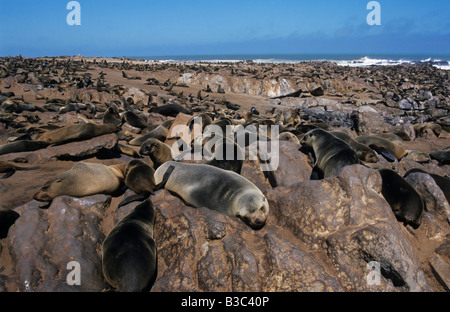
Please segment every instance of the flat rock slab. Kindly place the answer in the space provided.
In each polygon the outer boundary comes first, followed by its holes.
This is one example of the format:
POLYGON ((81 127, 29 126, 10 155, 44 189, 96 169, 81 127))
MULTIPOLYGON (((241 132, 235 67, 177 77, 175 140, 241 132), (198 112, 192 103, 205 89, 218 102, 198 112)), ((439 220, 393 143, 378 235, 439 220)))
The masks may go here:
POLYGON ((0 160, 11 161, 18 159, 26 160, 29 163, 36 163, 64 158, 81 158, 98 153, 101 149, 111 149, 118 143, 118 139, 116 134, 113 133, 104 135, 83 141, 73 142, 66 144, 47 147, 47 148, 31 152, 12 153, 3 155, 0 156, 0 160))

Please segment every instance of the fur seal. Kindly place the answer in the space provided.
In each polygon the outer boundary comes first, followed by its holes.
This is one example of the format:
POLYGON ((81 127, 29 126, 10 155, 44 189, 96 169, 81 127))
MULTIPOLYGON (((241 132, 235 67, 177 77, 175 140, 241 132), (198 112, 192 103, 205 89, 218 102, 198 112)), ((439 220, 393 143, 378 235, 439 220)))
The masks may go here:
POLYGON ((265 225, 269 212, 269 205, 267 200, 263 193, 249 180, 234 172, 208 165, 173 162, 167 162, 157 169, 155 173, 155 183, 158 185, 163 184, 165 189, 176 194, 182 198, 186 204, 190 205, 197 208, 204 207, 224 213, 228 215, 239 217, 253 229, 260 229, 265 225), (168 177, 164 174, 169 170, 174 170, 168 177))
POLYGON ((433 132, 436 137, 439 137, 442 131, 442 127, 438 124, 434 123, 425 123, 423 124, 418 124, 413 126, 415 132, 416 138, 423 137, 427 136, 426 135, 427 130, 429 129, 433 132))
POLYGON ((210 116, 204 113, 201 113, 196 116, 192 117, 187 124, 187 125, 192 132, 194 125, 194 123, 198 118, 201 122, 201 128, 202 132, 204 130, 206 126, 211 125, 213 122, 210 116))
POLYGON ((389 151, 398 160, 402 159, 408 152, 403 148, 401 144, 399 144, 378 136, 360 136, 354 139, 360 143, 364 144, 375 150, 385 157, 389 161, 394 162, 395 160, 389 155, 389 151))
POLYGON ((20 141, 15 141, 11 143, 8 143, 4 145, 0 146, 0 155, 8 154, 10 153, 27 152, 39 150, 45 148, 49 146, 49 143, 39 141, 27 140, 18 140, 20 141))
POLYGON ((35 170, 40 168, 38 167, 29 167, 31 168, 20 167, 16 166, 11 163, 1 160, 0 161, 0 173, 7 173, 1 178, 4 179, 8 178, 11 176, 16 172, 14 171, 23 170, 35 170))
POLYGON ((146 120, 142 117, 131 111, 128 111, 122 114, 122 122, 124 123, 126 122, 132 126, 138 128, 143 129, 149 126, 146 120))
POLYGON ((240 174, 243 166, 243 161, 245 157, 244 153, 237 143, 225 138, 224 138, 215 146, 214 153, 214 158, 204 163, 204 164, 214 166, 226 170, 230 170, 240 174), (228 156, 233 157, 230 160, 228 156))
POLYGON ((164 116, 172 117, 176 117, 179 113, 182 113, 188 115, 192 115, 192 113, 187 109, 177 104, 166 104, 162 106, 149 108, 148 111, 150 113, 156 113, 160 114, 164 116))
POLYGON ((147 140, 151 138, 158 139, 158 140, 163 142, 166 140, 169 130, 170 129, 163 125, 159 125, 157 128, 145 134, 144 134, 137 138, 130 141, 129 144, 135 146, 140 146, 147 140))
POLYGON ((117 126, 112 124, 101 124, 99 125, 91 123, 86 124, 67 126, 59 129, 47 132, 41 135, 38 139, 38 141, 45 142, 49 144, 62 144, 74 141, 78 141, 87 140, 99 136, 115 132, 119 130, 117 126))
POLYGON ((407 154, 404 158, 409 159, 415 161, 419 163, 426 163, 430 162, 431 159, 429 155, 425 153, 415 150, 407 150, 407 154))
POLYGON ((297 136, 296 136, 292 133, 288 131, 287 131, 280 133, 277 139, 281 141, 288 141, 295 144, 300 144, 300 141, 297 136))
POLYGON ((323 173, 323 177, 325 178, 338 175, 339 171, 344 167, 348 165, 358 164, 359 160, 357 154, 347 143, 326 131, 319 128, 317 128, 306 133, 300 142, 302 145, 312 147, 316 158, 315 166, 323 173))
POLYGON ((379 161, 379 160, 375 152, 369 147, 365 145, 354 140, 351 136, 347 134, 342 132, 334 131, 335 132, 330 132, 330 133, 349 144, 355 151, 358 156, 358 158, 362 161, 370 163, 375 163, 379 161))
POLYGON ((105 112, 103 115, 102 119, 102 123, 105 124, 110 124, 118 126, 122 125, 122 120, 118 112, 118 108, 117 111, 114 107, 110 106, 105 112))
POLYGON ((144 200, 154 193, 155 187, 155 181, 154 176, 155 170, 148 164, 141 160, 132 160, 126 165, 124 173, 125 181, 125 185, 130 189, 138 195, 127 197, 118 205, 118 209, 119 208, 130 203, 131 202, 139 200, 144 200))
POLYGON ((166 144, 155 138, 150 138, 141 145, 140 154, 149 156, 154 165, 155 170, 156 169, 166 162, 174 160, 172 154, 172 149, 166 144))
POLYGON ((149 291, 153 285, 157 275, 157 250, 154 238, 154 231, 155 213, 151 201, 148 199, 135 207, 133 211, 126 216, 113 228, 104 241, 102 245, 102 268, 103 274, 107 282, 115 289, 122 292, 134 292, 149 291))
POLYGON ((424 209, 424 203, 421 197, 411 184, 410 184, 402 177, 392 170, 388 169, 378 169, 382 178, 382 194, 391 207, 394 213, 399 220, 408 223, 417 228, 420 224, 424 209))
POLYGON ((107 166, 100 163, 93 163, 79 162, 73 166, 70 170, 57 175, 46 182, 39 192, 35 193, 33 197, 36 201, 50 202, 56 197, 64 195, 75 197, 81 197, 93 195, 101 193, 106 194, 112 194, 119 190, 124 179, 123 174, 124 165, 107 166))
POLYGON ((445 164, 450 164, 450 150, 433 150, 431 154, 430 153, 431 158, 438 160, 440 163, 445 164))

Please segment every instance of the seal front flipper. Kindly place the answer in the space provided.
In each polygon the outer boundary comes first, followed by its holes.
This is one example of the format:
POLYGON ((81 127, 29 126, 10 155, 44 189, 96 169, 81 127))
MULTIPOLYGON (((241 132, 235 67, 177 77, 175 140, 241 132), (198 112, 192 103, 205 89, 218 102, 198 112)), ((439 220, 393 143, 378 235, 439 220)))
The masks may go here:
POLYGON ((155 187, 154 192, 155 192, 164 188, 165 188, 165 186, 172 173, 175 168, 173 165, 170 165, 166 172, 165 172, 163 177, 162 182, 155 187))
POLYGON ((6 174, 0 179, 6 179, 10 177, 14 174, 16 170, 15 169, 11 169, 5 172, 6 174))
POLYGON ((148 193, 144 193, 142 194, 138 194, 130 196, 126 198, 121 202, 119 203, 118 208, 118 209, 133 202, 140 201, 140 202, 145 200, 152 194, 148 193))
POLYGON ((383 147, 378 147, 374 145, 370 145, 370 147, 378 153, 382 155, 388 162, 395 162, 396 158, 393 154, 392 152, 387 149, 383 147))

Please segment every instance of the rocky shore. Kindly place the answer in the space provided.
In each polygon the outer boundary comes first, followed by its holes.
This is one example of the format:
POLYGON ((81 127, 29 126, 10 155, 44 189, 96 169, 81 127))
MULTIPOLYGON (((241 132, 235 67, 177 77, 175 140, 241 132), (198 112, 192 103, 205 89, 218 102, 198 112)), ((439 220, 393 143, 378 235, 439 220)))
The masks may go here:
POLYGON ((410 170, 416 168, 441 177, 448 183, 450 174, 448 158, 438 156, 437 151, 450 152, 450 72, 425 65, 380 66, 360 68, 339 66, 328 62, 307 62, 295 64, 260 64, 249 61, 234 63, 169 63, 119 59, 72 57, 36 58, 0 57, 0 167, 5 177, 0 180, 0 260, 0 291, 105 291, 111 289, 102 273, 101 245, 116 223, 139 203, 134 202, 118 209, 118 204, 132 193, 124 187, 113 194, 97 194, 80 198, 59 195, 47 208, 32 198, 48 180, 82 162, 123 165, 138 158, 150 163, 149 158, 139 154, 140 147, 129 142, 170 122, 160 141, 171 142, 170 127, 187 122, 193 116, 205 113, 214 121, 227 118, 235 125, 261 124, 270 121, 299 140, 280 141, 280 160, 278 168, 273 173, 277 183, 273 185, 261 171, 259 161, 244 160, 241 174, 260 188, 269 201, 270 211, 267 224, 257 232, 237 218, 204 208, 192 208, 163 188, 150 197, 156 212, 154 236, 158 251, 158 274, 151 291, 280 291, 350 292, 361 291, 450 291, 450 217, 449 192, 427 173, 413 173, 404 178, 418 191, 426 206, 419 227, 413 227, 397 219, 390 205, 382 194, 382 179, 377 169, 392 169, 402 177, 410 170), (298 142, 306 132, 315 127, 348 133, 353 138, 365 135, 398 134, 401 142, 397 142, 407 153, 399 159, 392 160, 377 152, 378 162, 347 166, 336 176, 318 180, 312 179, 314 163, 298 142), (110 110, 117 118, 117 130, 110 133, 58 143, 42 144, 42 134, 71 125, 110 123, 104 117, 110 110), (67 281, 70 260, 80 263, 81 285, 70 285, 67 281), (374 262, 380 265, 380 281, 375 285, 368 280, 374 262), (124 117, 126 112, 134 112, 144 120, 144 125, 133 124, 124 117))

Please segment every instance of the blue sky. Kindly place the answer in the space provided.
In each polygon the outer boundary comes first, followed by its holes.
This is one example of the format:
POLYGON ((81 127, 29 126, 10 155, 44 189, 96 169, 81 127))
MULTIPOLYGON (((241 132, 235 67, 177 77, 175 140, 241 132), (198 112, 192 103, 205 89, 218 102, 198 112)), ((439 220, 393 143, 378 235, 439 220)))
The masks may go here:
POLYGON ((81 54, 87 56, 142 56, 165 55, 246 54, 342 53, 391 54, 450 54, 450 1, 444 0, 380 0, 382 26, 368 26, 365 20, 370 11, 365 8, 369 0, 277 0, 229 0, 225 1, 185 0, 160 1, 146 0, 79 0, 81 7, 81 26, 69 26, 66 22, 68 0, 0 0, 0 56, 20 54, 31 57, 48 55, 52 56, 81 54))

